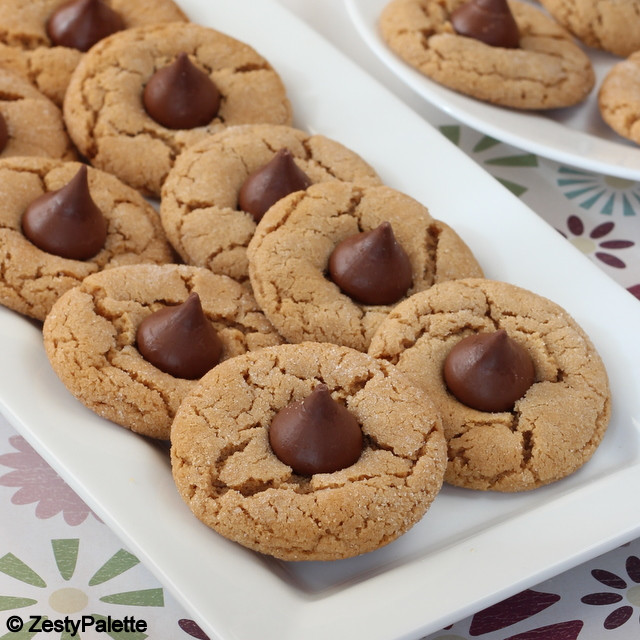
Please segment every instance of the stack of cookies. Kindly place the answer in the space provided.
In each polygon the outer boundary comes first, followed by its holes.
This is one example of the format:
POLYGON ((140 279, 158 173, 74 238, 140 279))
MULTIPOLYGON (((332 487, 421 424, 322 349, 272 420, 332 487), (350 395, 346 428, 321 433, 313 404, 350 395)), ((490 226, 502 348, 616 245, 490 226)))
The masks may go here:
POLYGON ((177 490, 198 518, 232 541, 284 560, 338 560, 374 550, 398 538, 420 520, 445 482, 474 490, 524 491, 557 481, 582 466, 598 446, 609 422, 610 400, 605 367, 585 333, 563 309, 535 293, 483 277, 483 270, 467 244, 446 222, 432 218, 426 205, 384 184, 370 163, 335 139, 294 128, 286 88, 274 67, 247 43, 160 10, 154 24, 151 12, 122 7, 117 0, 52 1, 46 12, 21 12, 25 23, 14 27, 15 60, 38 51, 43 60, 57 48, 79 60, 65 81, 61 112, 17 67, 8 71, 16 87, 25 85, 22 111, 0 107, 6 121, 7 141, 1 159, 0 304, 42 323, 44 349, 54 370, 73 395, 96 414, 139 435, 171 442, 171 463, 177 490), (39 119, 57 111, 61 145, 49 156, 26 135, 23 140, 13 111, 26 112, 27 99, 43 106, 39 119), (65 43, 53 45, 58 24, 76 24, 65 43), (81 50, 73 37, 98 32, 100 37, 81 50))
POLYGON ((391 0, 384 8, 379 21, 382 38, 398 56, 429 78, 453 90, 483 101, 513 109, 546 110, 580 105, 596 86, 596 78, 589 54, 590 48, 614 55, 612 65, 598 88, 598 107, 603 120, 621 136, 640 144, 640 25, 640 2, 636 0, 540 0, 539 4, 522 0, 391 0))

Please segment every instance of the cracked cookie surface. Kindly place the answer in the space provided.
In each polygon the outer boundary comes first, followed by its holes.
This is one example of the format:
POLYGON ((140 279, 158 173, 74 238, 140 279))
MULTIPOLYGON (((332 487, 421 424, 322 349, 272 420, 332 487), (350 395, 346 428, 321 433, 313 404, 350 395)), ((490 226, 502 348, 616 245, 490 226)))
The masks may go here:
MULTIPOLYGON (((53 46, 46 30, 47 19, 62 5, 69 0, 38 0, 38 2, 26 2, 22 0, 3 0, 0 6, 0 65, 22 74, 57 105, 61 107, 71 75, 84 54, 78 50, 62 46, 53 46)), ((165 22, 186 21, 186 16, 173 0, 156 0, 152 3, 141 0, 102 0, 122 17, 126 28, 165 22)))
POLYGON ((181 305, 192 291, 198 293, 205 314, 220 337, 223 346, 221 361, 247 351, 281 343, 281 339, 257 306, 254 299, 240 284, 225 276, 216 275, 205 269, 183 265, 153 265, 146 264, 120 267, 94 274, 59 299, 46 318, 43 327, 45 350, 54 370, 72 394, 95 413, 131 430, 155 438, 168 439, 172 420, 184 396, 193 388, 197 381, 178 378, 164 372, 145 360, 136 347, 136 331, 141 321, 155 311, 169 305, 181 305))
POLYGON ((82 164, 38 157, 28 158, 21 157, 0 159, 0 303, 16 311, 42 321, 56 300, 69 289, 77 285, 88 275, 112 267, 143 262, 164 263, 172 261, 172 253, 156 211, 139 193, 110 174, 92 168, 88 169, 89 188, 92 198, 108 222, 106 244, 92 259, 77 260, 60 257, 39 249, 26 238, 22 231, 21 222, 22 215, 31 202, 44 193, 62 188, 75 176, 82 164))
POLYGON ((391 223, 395 237, 408 255, 412 266, 413 282, 406 296, 427 288, 442 280, 483 275, 481 269, 471 251, 454 230, 444 223, 431 217, 426 207, 407 195, 385 186, 362 186, 351 183, 327 182, 310 186, 306 191, 291 194, 271 207, 260 221, 248 247, 250 281, 257 300, 274 325, 289 342, 301 342, 307 340, 340 344, 365 351, 374 332, 394 305, 365 305, 354 301, 326 276, 329 257, 337 244, 356 233, 374 229, 387 220, 391 223))
POLYGON ((66 132, 61 110, 43 94, 33 87, 29 82, 13 72, 0 68, 0 112, 6 121, 9 137, 6 146, 0 153, 0 159, 15 156, 41 156, 67 160, 75 159, 76 155, 71 142, 66 132))
POLYGON ((605 122, 620 135, 640 145, 640 52, 636 52, 613 66, 606 75, 600 87, 598 98, 600 112, 605 122))
POLYGON ((254 550, 286 560, 331 560, 358 555, 381 547, 404 533, 423 516, 441 487, 446 460, 446 447, 439 417, 428 397, 389 365, 352 349, 330 344, 308 343, 271 347, 226 361, 204 376, 180 407, 171 431, 172 472, 180 494, 198 518, 224 536, 254 550), (357 419, 363 431, 365 444, 358 462, 339 471, 309 476, 298 476, 271 451, 268 438, 269 425, 275 413, 290 403, 305 398, 318 383, 326 384, 334 400, 344 405, 357 419))
POLYGON ((625 58, 640 48, 640 0, 540 0, 540 2, 558 22, 585 44, 625 58))
POLYGON ((426 390, 441 413, 448 445, 448 464, 445 481, 451 484, 478 490, 517 491, 530 489, 559 480, 580 468, 592 455, 603 438, 610 417, 611 401, 607 375, 602 361, 590 339, 572 317, 556 303, 527 290, 505 283, 481 279, 470 279, 439 284, 397 306, 381 326, 371 342, 369 353, 394 364, 417 385, 426 390), (467 335, 502 329, 529 352, 535 364, 535 382, 510 412, 484 412, 468 408, 448 392, 441 373, 448 352, 467 335))
POLYGON ((279 149, 288 148, 297 164, 314 183, 335 180, 353 181, 365 184, 379 184, 380 180, 373 169, 357 154, 339 143, 319 134, 314 135, 283 125, 240 125, 227 129, 191 146, 180 155, 163 186, 160 213, 162 222, 170 242, 186 263, 206 267, 217 273, 222 273, 243 282, 248 281, 248 267, 246 248, 255 231, 256 223, 251 215, 238 209, 238 194, 247 176, 269 162, 279 149))
POLYGON ((450 22, 451 13, 467 0, 392 0, 382 11, 379 22, 382 36, 389 47, 407 63, 435 81, 453 90, 490 103, 518 109, 548 109, 574 105, 582 101, 595 85, 595 75, 589 58, 577 45, 566 30, 537 8, 515 0, 508 2, 519 29, 521 46, 515 49, 491 46, 472 38, 456 34, 450 22))
POLYGON ((250 46, 216 30, 192 23, 172 23, 128 30, 114 34, 94 46, 85 56, 73 74, 65 99, 63 114, 72 140, 93 165, 112 172, 124 181, 147 194, 159 196, 162 184, 179 154, 187 147, 226 127, 240 124, 265 123, 290 125, 291 121, 291 107, 282 81, 269 62, 250 46), (220 109, 209 125, 189 129, 169 129, 159 124, 147 114, 142 99, 143 88, 156 71, 171 64, 180 53, 187 53, 194 65, 209 75, 221 93, 220 109))

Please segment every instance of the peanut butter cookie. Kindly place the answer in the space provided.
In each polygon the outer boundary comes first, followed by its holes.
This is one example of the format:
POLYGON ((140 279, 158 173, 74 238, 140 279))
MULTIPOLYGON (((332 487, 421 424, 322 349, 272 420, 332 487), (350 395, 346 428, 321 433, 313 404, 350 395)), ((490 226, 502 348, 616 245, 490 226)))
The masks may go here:
POLYGON ((0 159, 15 156, 40 156, 68 160, 75 159, 76 153, 66 132, 61 110, 50 100, 19 75, 0 68, 0 117, 4 124, 6 135, 0 137, 0 159))
MULTIPOLYGON (((271 321, 289 342, 315 341, 337 343, 366 352, 372 335, 397 301, 443 280, 483 275, 471 251, 454 230, 444 223, 431 217, 426 207, 407 195, 385 186, 365 186, 334 181, 313 185, 305 191, 291 194, 271 207, 260 221, 248 247, 250 281, 256 298, 271 321), (345 289, 341 279, 329 275, 330 258, 340 244, 364 232, 383 229, 388 224, 396 241, 408 258, 408 277, 394 302, 377 301, 369 303, 345 289)), ((375 274, 375 268, 364 265, 355 270, 366 277, 374 276, 370 283, 375 293, 396 285, 401 268, 394 264, 383 267, 383 273, 375 274)), ((373 260, 374 264, 384 265, 384 260, 373 260)))
POLYGON ((604 120, 616 133, 640 145, 640 52, 636 52, 626 59, 613 65, 603 80, 599 90, 598 99, 600 112, 604 120))
POLYGON ((248 45, 212 29, 192 23, 170 23, 121 31, 101 41, 88 52, 73 74, 65 100, 63 113, 72 140, 93 165, 113 173, 125 182, 149 195, 159 196, 161 187, 181 150, 228 126, 256 123, 291 124, 291 107, 280 77, 268 62, 248 45), (194 116, 193 121, 181 116, 194 116))
MULTIPOLYGON (((22 74, 58 106, 61 107, 71 74, 83 56, 83 51, 73 46, 59 45, 53 41, 48 29, 48 21, 70 0, 40 0, 36 2, 26 2, 22 0, 3 0, 0 7, 0 66, 22 74)), ((113 10, 122 20, 121 28, 130 28, 143 25, 188 20, 174 0, 155 0, 151 3, 140 0, 100 0, 100 3, 113 10)), ((78 0, 78 12, 84 11, 84 20, 75 25, 78 34, 89 32, 87 11, 92 1, 78 0)), ((97 22, 104 24, 104 17, 96 15, 97 22)), ((70 25, 74 23, 74 16, 66 16, 70 25)))
MULTIPOLYGON (((172 420, 181 401, 198 381, 190 377, 179 377, 152 363, 140 350, 138 329, 143 321, 159 310, 176 308, 196 292, 207 323, 213 328, 221 343, 218 362, 247 351, 281 343, 281 339, 259 309, 251 295, 239 283, 201 268, 175 264, 159 265, 144 264, 126 266, 94 274, 60 298, 46 318, 43 328, 44 344, 52 367, 73 395, 97 414, 133 431, 159 439, 168 439, 172 420)), ((161 350, 168 354, 172 346, 170 341, 160 343, 161 350)), ((156 326, 154 339, 159 339, 156 326)))
MULTIPOLYGON (((156 211, 140 194, 111 175, 76 162, 67 162, 39 157, 27 158, 0 158, 0 303, 16 311, 42 321, 56 300, 69 289, 77 285, 89 274, 116 266, 144 262, 164 263, 172 261, 172 253, 156 211), (59 238, 57 231, 62 229, 53 216, 51 227, 40 218, 32 226, 38 245, 24 233, 25 212, 45 195, 55 198, 54 193, 70 185, 82 169, 86 170, 89 192, 94 204, 104 218, 103 237, 98 239, 97 252, 90 257, 77 259, 46 244, 59 238)), ((76 233, 71 229, 61 238, 62 243, 81 244, 88 238, 83 229, 76 233)), ((48 211, 40 207, 40 213, 48 211)))
POLYGON ((279 150, 287 149, 312 183, 340 180, 372 184, 381 183, 375 172, 360 156, 339 143, 319 134, 314 135, 283 125, 239 125, 222 131, 190 147, 180 155, 163 186, 160 210, 161 219, 170 242, 186 263, 206 267, 217 273, 222 273, 241 281, 248 281, 248 266, 246 248, 254 232, 257 223, 253 215, 241 209, 238 203, 240 191, 251 174, 271 162, 279 150))
POLYGON ((517 26, 518 42, 516 47, 496 46, 456 32, 451 21, 452 13, 465 4, 467 0, 391 0, 380 16, 381 33, 388 46, 403 60, 431 79, 453 90, 490 103, 518 109, 549 109, 574 105, 580 102, 589 94, 595 83, 595 75, 589 58, 577 45, 566 30, 537 8, 515 0, 509 0, 508 5, 517 26))
POLYGON ((558 480, 576 471, 590 458, 603 438, 610 417, 611 401, 607 376, 603 363, 590 339, 570 315, 557 304, 532 292, 510 284, 482 279, 468 279, 441 283, 404 301, 391 312, 372 339, 368 354, 394 364, 418 386, 426 391, 441 413, 448 445, 448 463, 445 482, 473 489, 511 492, 532 489, 558 480), (532 379, 504 404, 504 387, 524 379, 522 355, 531 361, 532 379), (463 346, 466 373, 450 373, 455 348, 471 337, 463 346), (492 347, 485 350, 478 348, 478 336, 492 347), (459 399, 467 383, 474 385, 465 389, 474 397, 459 399), (474 408, 488 402, 489 408, 474 408))
POLYGON ((172 426, 171 441, 172 470, 178 491, 197 517, 220 534, 251 549, 285 560, 333 560, 370 552, 396 539, 422 518, 441 487, 446 460, 446 447, 439 417, 426 394, 403 378, 393 367, 352 349, 330 344, 306 343, 271 347, 230 359, 208 373, 183 401, 172 426), (277 414, 306 400, 321 384, 339 412, 350 414, 362 431, 362 444, 356 462, 333 472, 298 474, 275 454, 269 440, 277 414))
POLYGON ((540 0, 540 2, 556 20, 581 41, 589 46, 603 50, 625 58, 640 49, 640 0, 540 0))

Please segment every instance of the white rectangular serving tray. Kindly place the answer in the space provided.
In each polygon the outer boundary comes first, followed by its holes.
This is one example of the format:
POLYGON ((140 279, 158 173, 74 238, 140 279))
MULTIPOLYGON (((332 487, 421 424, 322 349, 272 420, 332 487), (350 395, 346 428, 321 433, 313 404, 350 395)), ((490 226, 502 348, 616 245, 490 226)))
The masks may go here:
POLYGON ((640 304, 443 136, 292 15, 271 0, 181 0, 190 19, 221 30, 252 45, 274 65, 285 82, 295 113, 295 126, 333 138, 360 153, 389 185, 427 204, 433 216, 453 226, 474 251, 489 278, 508 281, 549 297, 567 309, 590 335, 608 367, 613 395, 613 414, 610 429, 592 460, 576 474, 551 486, 516 496, 444 488, 423 520, 399 540, 382 549, 357 558, 329 563, 286 563, 262 557, 220 537, 194 518, 174 489, 166 448, 95 416, 72 397, 51 370, 45 355, 38 325, 6 309, 0 308, 0 407, 15 426, 177 598, 213 640, 411 640, 434 631, 518 591, 640 535, 640 403, 640 304))

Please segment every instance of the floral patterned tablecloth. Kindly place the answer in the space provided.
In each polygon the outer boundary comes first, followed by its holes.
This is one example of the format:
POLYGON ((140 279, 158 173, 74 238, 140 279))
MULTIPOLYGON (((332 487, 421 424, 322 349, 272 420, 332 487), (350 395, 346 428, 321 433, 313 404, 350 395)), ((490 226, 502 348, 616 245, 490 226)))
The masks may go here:
MULTIPOLYGON (((166 590, 9 423, 0 414, 0 640, 25 640, 37 634, 6 630, 13 616, 27 617, 35 613, 54 619, 92 614, 97 619, 128 617, 146 622, 146 628, 128 633, 113 631, 106 637, 140 639, 148 637, 157 639, 206 638, 205 634, 166 590)), ((408 101, 424 117, 529 206, 630 293, 640 299, 640 184, 563 165, 512 147, 457 123, 433 108, 419 102, 380 70, 373 69, 374 74, 408 101)), ((636 640, 640 637, 640 538, 428 636, 425 640, 636 640)), ((367 68, 371 63, 350 27, 340 0, 312 3, 301 0, 279 0, 367 68)), ((62 631, 49 636, 69 640, 71 633, 62 631)))

